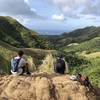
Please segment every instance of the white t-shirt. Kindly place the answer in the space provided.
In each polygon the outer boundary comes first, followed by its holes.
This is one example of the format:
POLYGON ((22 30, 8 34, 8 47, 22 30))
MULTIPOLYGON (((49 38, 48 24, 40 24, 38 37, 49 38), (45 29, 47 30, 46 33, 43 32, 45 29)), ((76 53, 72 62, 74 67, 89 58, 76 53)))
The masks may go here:
MULTIPOLYGON (((15 57, 14 58, 15 59, 20 59, 18 66, 18 67, 22 67, 26 65, 26 63, 25 59, 21 58, 21 60, 19 56, 15 57)), ((13 66, 13 59, 12 57, 11 62, 11 66, 13 66)))

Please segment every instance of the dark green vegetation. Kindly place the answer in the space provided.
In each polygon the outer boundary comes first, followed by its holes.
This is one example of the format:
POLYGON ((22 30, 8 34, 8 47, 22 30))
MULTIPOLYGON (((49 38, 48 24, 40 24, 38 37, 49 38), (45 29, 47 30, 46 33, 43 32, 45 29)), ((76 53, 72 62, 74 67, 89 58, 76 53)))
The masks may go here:
POLYGON ((15 48, 8 44, 4 42, 0 41, 0 71, 7 72, 9 72, 9 66, 10 68, 9 63, 9 61, 12 55, 16 54, 15 53, 14 48, 15 50, 15 48))
POLYGON ((41 48, 46 49, 44 48, 49 48, 49 41, 46 41, 48 40, 42 38, 38 36, 38 33, 32 31, 22 25, 17 21, 14 19, 10 17, 2 17, 1 15, 0 20, 0 39, 5 42, 10 44, 11 45, 18 47, 34 47, 41 48))

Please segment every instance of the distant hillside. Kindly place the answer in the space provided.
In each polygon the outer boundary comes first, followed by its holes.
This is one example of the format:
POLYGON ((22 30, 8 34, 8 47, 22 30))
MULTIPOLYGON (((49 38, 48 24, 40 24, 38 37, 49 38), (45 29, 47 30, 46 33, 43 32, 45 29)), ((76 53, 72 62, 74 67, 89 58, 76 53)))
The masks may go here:
POLYGON ((78 29, 66 34, 65 32, 62 36, 64 37, 62 38, 67 37, 70 39, 71 39, 76 42, 80 42, 91 39, 97 37, 99 37, 100 35, 100 27, 96 27, 92 26, 91 27, 87 27, 82 29, 78 29))
POLYGON ((46 38, 50 40, 52 44, 53 43, 56 47, 62 47, 67 45, 71 43, 76 43, 74 42, 79 43, 95 38, 95 37, 99 37, 100 35, 100 27, 96 27, 92 26, 91 27, 87 27, 82 29, 78 29, 71 32, 67 33, 66 32, 61 35, 55 36, 44 36, 44 38, 46 38))
POLYGON ((48 48, 48 43, 49 43, 45 38, 45 40, 39 37, 38 35, 39 34, 35 32, 31 30, 30 30, 22 25, 16 20, 12 18, 7 16, 8 17, 4 17, 0 16, 0 36, 1 40, 14 46, 19 47, 31 47, 44 48, 48 48))
POLYGON ((68 45, 63 48, 66 52, 79 52, 86 51, 86 53, 95 52, 96 52, 100 51, 100 37, 95 37, 97 38, 94 38, 90 40, 83 42, 79 44, 75 44, 75 43, 68 45))

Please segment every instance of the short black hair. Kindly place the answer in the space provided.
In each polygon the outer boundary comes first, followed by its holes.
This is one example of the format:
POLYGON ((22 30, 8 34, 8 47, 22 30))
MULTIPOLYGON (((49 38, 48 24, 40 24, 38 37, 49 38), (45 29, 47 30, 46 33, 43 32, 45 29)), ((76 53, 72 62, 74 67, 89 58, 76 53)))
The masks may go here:
POLYGON ((62 55, 58 55, 59 58, 63 58, 65 56, 62 55))
POLYGON ((19 56, 23 56, 24 52, 21 50, 19 50, 18 53, 19 56))

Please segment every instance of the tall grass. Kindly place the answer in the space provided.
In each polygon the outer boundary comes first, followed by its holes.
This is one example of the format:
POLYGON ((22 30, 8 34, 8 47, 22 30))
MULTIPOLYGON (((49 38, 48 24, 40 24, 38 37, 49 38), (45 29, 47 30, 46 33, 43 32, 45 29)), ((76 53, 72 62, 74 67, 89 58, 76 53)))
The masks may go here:
POLYGON ((89 77, 91 82, 92 82, 93 85, 100 87, 100 57, 96 57, 98 58, 91 58, 87 60, 91 63, 89 63, 85 66, 82 65, 78 67, 77 66, 73 68, 71 68, 71 72, 69 73, 74 74, 75 74, 79 72, 83 74, 84 75, 89 77))

